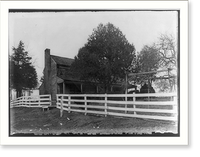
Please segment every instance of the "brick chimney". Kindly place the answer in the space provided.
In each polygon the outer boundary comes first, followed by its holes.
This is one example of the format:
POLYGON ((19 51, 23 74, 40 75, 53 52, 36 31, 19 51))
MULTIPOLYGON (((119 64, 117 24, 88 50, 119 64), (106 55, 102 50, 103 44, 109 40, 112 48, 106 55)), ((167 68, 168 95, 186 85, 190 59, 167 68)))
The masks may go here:
POLYGON ((50 49, 45 49, 45 68, 50 69, 51 62, 50 57, 50 49))
POLYGON ((44 75, 44 82, 45 94, 49 94, 50 90, 49 84, 49 80, 51 68, 51 60, 50 53, 50 49, 45 49, 45 60, 44 58, 45 62, 44 75))

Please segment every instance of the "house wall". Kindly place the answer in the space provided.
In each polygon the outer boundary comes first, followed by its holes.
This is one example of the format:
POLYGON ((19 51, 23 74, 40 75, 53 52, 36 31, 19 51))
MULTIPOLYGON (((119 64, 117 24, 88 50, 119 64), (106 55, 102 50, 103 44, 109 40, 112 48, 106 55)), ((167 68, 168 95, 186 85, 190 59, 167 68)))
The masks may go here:
MULTIPOLYGON (((22 90, 22 96, 35 96, 39 95, 39 90, 37 89, 33 89, 31 90, 22 90)), ((17 93, 15 89, 12 89, 10 92, 10 96, 11 100, 15 100, 17 97, 17 93)))
POLYGON ((15 100, 17 97, 17 93, 15 89, 11 89, 10 92, 10 98, 11 100, 15 100))
POLYGON ((42 93, 46 94, 50 94, 50 81, 49 83, 51 70, 50 68, 51 66, 50 50, 51 49, 45 49, 45 67, 43 72, 44 74, 44 81, 43 79, 44 87, 42 93))
POLYGON ((50 67, 51 67, 49 78, 49 83, 48 87, 49 86, 48 88, 50 89, 50 93, 52 97, 52 105, 55 105, 56 103, 57 86, 57 65, 55 61, 51 58, 51 63, 50 67))
POLYGON ((55 105, 56 103, 57 86, 57 67, 56 63, 51 57, 50 53, 50 49, 46 49, 45 52, 45 67, 43 72, 44 74, 44 80, 41 86, 40 87, 40 94, 51 94, 52 100, 52 105, 55 105))
POLYGON ((82 85, 83 91, 83 93, 90 94, 96 94, 97 92, 97 85, 91 84, 84 84, 82 85))
MULTIPOLYGON (((52 105, 56 105, 56 94, 63 93, 67 94, 70 93, 105 93, 104 89, 100 86, 102 85, 96 85, 89 83, 84 83, 71 81, 67 82, 58 77, 61 76, 67 76, 69 73, 69 66, 64 66, 58 65, 50 54, 50 49, 46 49, 45 52, 45 67, 43 72, 44 74, 44 80, 41 86, 40 87, 40 94, 51 94, 52 100, 52 105), (64 89, 62 88, 65 87, 64 89)), ((109 90, 114 93, 119 92, 120 92, 120 89, 113 88, 109 90)))
POLYGON ((39 88, 39 95, 44 95, 45 94, 44 81, 43 81, 39 88))

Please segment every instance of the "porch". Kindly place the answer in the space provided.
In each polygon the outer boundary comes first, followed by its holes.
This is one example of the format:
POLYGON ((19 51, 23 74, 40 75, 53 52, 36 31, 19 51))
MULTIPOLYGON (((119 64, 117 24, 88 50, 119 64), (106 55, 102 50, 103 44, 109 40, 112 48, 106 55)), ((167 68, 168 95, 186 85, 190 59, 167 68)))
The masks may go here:
MULTIPOLYGON (((57 93, 60 94, 100 94, 105 93, 105 91, 102 84, 98 84, 85 82, 80 82, 76 81, 78 82, 72 81, 64 81, 60 83, 57 83, 57 93)), ((122 89, 119 85, 112 85, 109 90, 112 94, 112 92, 118 93, 121 93, 122 89)))

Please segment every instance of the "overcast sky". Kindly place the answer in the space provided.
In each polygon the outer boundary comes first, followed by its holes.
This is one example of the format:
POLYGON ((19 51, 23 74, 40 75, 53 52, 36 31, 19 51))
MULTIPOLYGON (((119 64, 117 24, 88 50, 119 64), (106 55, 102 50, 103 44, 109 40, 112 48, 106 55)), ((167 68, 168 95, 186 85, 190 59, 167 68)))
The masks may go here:
POLYGON ((124 35, 125 35, 129 42, 134 44, 136 51, 140 51, 144 45, 149 45, 157 41, 160 34, 171 34, 177 37, 178 21, 178 13, 175 11, 130 11, 116 12, 111 12, 45 12, 23 13, 9 13, 9 53, 12 53, 12 46, 17 47, 21 39, 25 43, 25 48, 29 53, 32 58, 38 74, 38 78, 42 77, 42 72, 44 68, 44 51, 47 47, 51 50, 51 54, 70 58, 74 58, 75 55, 77 55, 79 49, 84 46, 87 41, 88 37, 92 34, 93 29, 97 27, 101 23, 105 24, 109 22, 113 24, 121 30, 124 35))

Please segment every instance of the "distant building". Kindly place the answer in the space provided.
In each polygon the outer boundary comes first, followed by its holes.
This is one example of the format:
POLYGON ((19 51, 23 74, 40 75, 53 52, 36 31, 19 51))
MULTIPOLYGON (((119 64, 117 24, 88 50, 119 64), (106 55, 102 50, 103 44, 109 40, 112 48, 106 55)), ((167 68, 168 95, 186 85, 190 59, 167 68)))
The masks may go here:
MULTIPOLYGON (((76 74, 76 78, 70 70, 70 66, 71 66, 74 60, 74 59, 67 58, 53 55, 50 54, 50 49, 46 49, 45 52, 45 65, 43 73, 44 73, 44 78, 43 82, 39 88, 40 92, 40 96, 42 94, 51 94, 53 103, 51 103, 55 105, 56 99, 56 94, 68 94, 93 93, 102 93, 104 92, 101 84, 94 83, 81 80, 76 74)), ((116 92, 120 92, 121 90, 121 84, 117 85, 112 85, 110 91, 116 92)))
MULTIPOLYGON (((39 95, 39 89, 29 89, 25 90, 22 90, 22 96, 34 96, 39 95)), ((15 89, 11 89, 10 93, 10 97, 12 101, 13 100, 17 98, 17 93, 15 89)))

